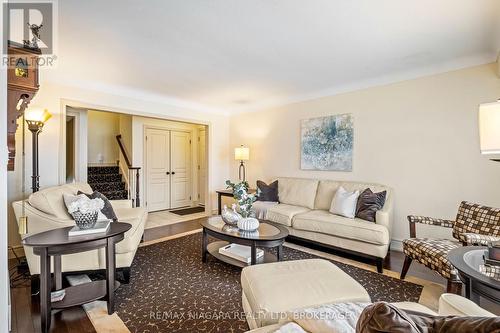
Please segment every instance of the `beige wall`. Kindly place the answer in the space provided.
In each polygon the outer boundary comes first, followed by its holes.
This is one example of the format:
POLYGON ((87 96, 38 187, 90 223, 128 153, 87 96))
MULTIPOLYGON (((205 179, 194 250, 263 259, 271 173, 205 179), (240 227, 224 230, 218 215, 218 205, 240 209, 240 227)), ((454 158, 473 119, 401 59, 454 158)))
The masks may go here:
POLYGON ((88 142, 88 163, 91 165, 100 163, 99 159, 99 155, 102 155, 104 164, 116 164, 116 162, 119 158, 119 148, 115 137, 120 133, 120 115, 115 113, 89 110, 88 113, 88 134, 87 138, 88 142))
MULTIPOLYGON (((401 246, 399 242, 409 234, 406 216, 411 213, 453 219, 461 199, 500 207, 500 163, 491 162, 479 153, 477 116, 479 103, 495 101, 500 95, 500 80, 495 74, 495 65, 486 65, 433 76, 290 105, 255 113, 242 114, 231 118, 230 133, 230 155, 233 148, 241 144, 248 145, 251 149, 250 160, 247 164, 248 178, 253 183, 258 179, 270 180, 280 176, 311 177, 376 182, 392 186, 395 192, 395 223, 393 233, 396 247, 401 246), (352 112, 354 119, 353 172, 300 171, 300 119, 352 112)), ((416 231, 427 236, 450 236, 448 232, 436 231, 436 227, 423 227, 416 231)), ((230 169, 233 179, 237 179, 237 161, 231 161, 230 169)))

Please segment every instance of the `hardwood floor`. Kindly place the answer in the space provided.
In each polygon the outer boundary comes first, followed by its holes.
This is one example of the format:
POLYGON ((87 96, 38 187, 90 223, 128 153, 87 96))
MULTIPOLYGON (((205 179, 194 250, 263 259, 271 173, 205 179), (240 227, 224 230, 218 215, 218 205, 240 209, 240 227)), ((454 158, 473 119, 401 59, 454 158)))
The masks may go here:
MULTIPOLYGON (((29 280, 23 285, 12 289, 12 333, 29 333, 40 332, 39 303, 38 295, 34 296, 30 295, 31 290, 29 280)), ((75 307, 61 311, 52 311, 52 318, 51 333, 79 333, 96 332, 82 307, 75 307)), ((143 239, 146 242, 202 228, 200 224, 201 219, 194 220, 145 230, 143 239)), ((447 281, 423 266, 417 263, 413 263, 409 270, 408 274, 442 284, 447 281)), ((384 264, 384 268, 400 272, 403 265, 404 255, 400 252, 394 251, 390 251, 390 256, 384 264)))

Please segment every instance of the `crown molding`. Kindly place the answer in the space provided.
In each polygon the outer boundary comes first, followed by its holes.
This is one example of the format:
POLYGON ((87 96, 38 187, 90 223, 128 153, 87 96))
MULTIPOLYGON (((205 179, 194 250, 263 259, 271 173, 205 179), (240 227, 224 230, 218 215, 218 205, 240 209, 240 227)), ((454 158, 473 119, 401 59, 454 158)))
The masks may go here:
POLYGON ((493 63, 497 60, 497 56, 495 52, 485 52, 485 53, 469 57, 465 57, 460 59, 430 66, 422 67, 407 71, 403 71, 389 75, 353 82, 349 84, 335 86, 322 90, 304 94, 297 95, 289 97, 275 98, 256 104, 245 107, 241 107, 231 110, 231 115, 263 111, 267 109, 275 108, 298 103, 337 95, 377 87, 393 84, 454 71, 493 63))
POLYGON ((211 107, 206 105, 166 95, 129 87, 116 85, 112 85, 96 81, 90 81, 70 79, 54 76, 49 76, 43 81, 52 84, 93 91, 101 93, 105 93, 116 96, 131 98, 143 101, 154 102, 176 108, 194 111, 198 112, 229 116, 230 112, 224 109, 211 107))

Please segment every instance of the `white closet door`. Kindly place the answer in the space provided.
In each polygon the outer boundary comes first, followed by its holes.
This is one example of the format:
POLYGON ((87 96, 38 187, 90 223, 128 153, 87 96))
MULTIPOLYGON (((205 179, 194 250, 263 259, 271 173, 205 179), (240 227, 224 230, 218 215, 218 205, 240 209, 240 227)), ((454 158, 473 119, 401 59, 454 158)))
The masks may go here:
POLYGON ((171 178, 171 209, 191 205, 192 186, 191 185, 191 136, 189 132, 171 131, 171 169, 172 173, 171 178))
POLYGON ((199 176, 198 174, 199 181, 198 185, 199 199, 199 203, 204 205, 206 200, 207 182, 207 174, 206 151, 206 130, 204 129, 199 131, 199 141, 198 150, 199 154, 198 160, 199 176))
POLYGON ((154 211, 168 209, 170 208, 170 195, 171 191, 170 184, 170 132, 165 130, 151 129, 147 129, 146 133, 147 165, 147 205, 148 211, 154 211))

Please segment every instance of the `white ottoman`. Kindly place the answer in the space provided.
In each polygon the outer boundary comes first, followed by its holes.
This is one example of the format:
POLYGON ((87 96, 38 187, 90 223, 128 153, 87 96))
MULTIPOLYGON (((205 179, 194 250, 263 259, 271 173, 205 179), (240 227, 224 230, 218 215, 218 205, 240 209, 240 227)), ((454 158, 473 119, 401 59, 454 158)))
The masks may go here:
POLYGON ((372 302, 366 290, 356 281, 331 262, 321 259, 309 259, 307 260, 289 261, 257 265, 246 267, 242 270, 241 279, 243 292, 242 297, 243 308, 247 317, 247 321, 251 329, 277 323, 285 311, 329 303, 348 302, 372 302))

